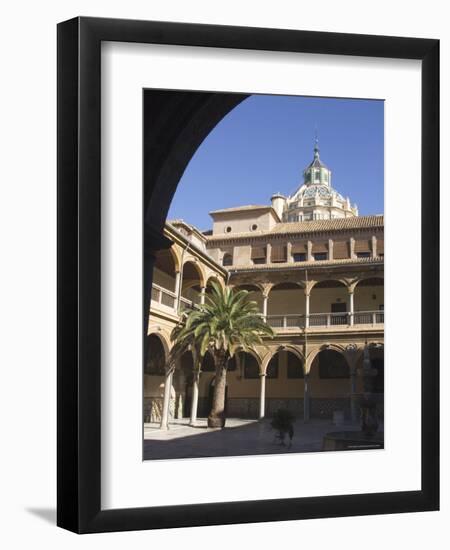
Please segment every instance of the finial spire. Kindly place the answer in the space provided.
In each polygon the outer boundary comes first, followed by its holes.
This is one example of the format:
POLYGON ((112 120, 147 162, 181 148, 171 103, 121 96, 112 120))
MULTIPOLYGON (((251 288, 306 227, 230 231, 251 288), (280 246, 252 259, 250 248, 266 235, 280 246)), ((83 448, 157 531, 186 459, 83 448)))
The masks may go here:
POLYGON ((315 132, 314 149, 314 157, 315 159, 319 158, 319 151, 318 140, 318 136, 317 125, 315 128, 315 132))

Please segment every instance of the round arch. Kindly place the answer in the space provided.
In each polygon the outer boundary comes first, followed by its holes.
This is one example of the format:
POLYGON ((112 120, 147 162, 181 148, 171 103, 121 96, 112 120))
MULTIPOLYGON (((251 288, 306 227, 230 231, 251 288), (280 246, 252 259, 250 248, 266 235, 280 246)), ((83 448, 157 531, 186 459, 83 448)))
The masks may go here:
MULTIPOLYGON (((355 312, 378 312, 384 310, 384 278, 380 276, 375 276, 371 277, 367 276, 357 280, 354 286, 354 305, 355 312)), ((364 315, 360 315, 360 322, 368 322, 364 315)))
POLYGON ((159 332, 153 331, 148 334, 146 340, 146 362, 144 366, 144 374, 153 375, 159 375, 164 376, 167 361, 169 353, 168 345, 163 335, 159 332))
POLYGON ((299 326, 299 316, 304 312, 306 299, 303 286, 299 282, 289 281, 280 281, 270 287, 268 294, 267 313, 273 326, 281 326, 285 323, 289 326, 299 326))
POLYGON ((209 275, 206 279, 206 283, 205 287, 207 288, 210 283, 214 281, 218 282, 222 288, 222 290, 225 286, 225 284, 222 278, 216 275, 209 275))
POLYGON ((379 275, 377 276, 365 276, 357 279, 354 283, 354 287, 355 289, 359 286, 371 286, 373 283, 373 286, 384 286, 384 277, 379 275))
POLYGON ((248 94, 173 91, 161 90, 145 90, 143 99, 144 109, 144 195, 145 225, 152 230, 148 240, 155 246, 149 250, 156 250, 160 248, 162 231, 173 196, 187 165, 200 145, 217 124, 235 107, 248 97, 248 94))
POLYGON ((237 363, 238 366, 240 370, 242 369, 241 356, 241 354, 245 355, 246 354, 252 356, 256 361, 258 368, 258 376, 263 373, 262 368, 263 359, 260 356, 255 350, 250 350, 246 351, 242 348, 238 348, 235 352, 234 357, 236 357, 237 363))
POLYGON ((169 250, 172 256, 175 268, 175 272, 180 272, 181 268, 181 258, 180 254, 175 246, 171 246, 169 250))
POLYGON ((338 344, 325 344, 317 348, 313 349, 307 354, 306 361, 306 365, 309 373, 314 360, 322 351, 331 350, 341 354, 345 359, 350 368, 349 362, 346 355, 346 351, 345 347, 338 344))
POLYGON ((234 291, 244 290, 248 291, 250 300, 255 301, 258 305, 260 313, 263 313, 263 289, 260 285, 256 284, 239 284, 232 287, 234 291))
POLYGON ((285 345, 277 347, 271 350, 265 355, 261 364, 261 372, 266 373, 269 362, 279 353, 284 351, 288 353, 291 353, 298 358, 302 365, 304 364, 305 360, 304 354, 299 349, 292 345, 285 345))
POLYGON ((348 288, 348 282, 344 279, 334 278, 330 278, 332 279, 327 279, 311 281, 311 284, 309 288, 311 293, 313 289, 322 288, 330 288, 343 287, 348 288))
POLYGON ((197 262, 191 258, 187 258, 183 263, 183 274, 182 281, 183 287, 188 286, 193 286, 198 280, 198 284, 202 287, 206 286, 206 276, 203 267, 197 262))
POLYGON ((317 351, 309 364, 309 374, 311 374, 314 369, 314 377, 322 379, 349 379, 351 374, 351 367, 344 351, 337 346, 330 346, 317 351))

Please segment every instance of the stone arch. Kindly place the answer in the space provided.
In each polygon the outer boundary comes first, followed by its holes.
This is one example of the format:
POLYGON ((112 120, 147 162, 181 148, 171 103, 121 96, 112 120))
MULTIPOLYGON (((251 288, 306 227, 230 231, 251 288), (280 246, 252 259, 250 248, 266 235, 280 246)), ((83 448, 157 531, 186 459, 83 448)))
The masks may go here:
POLYGON ((317 280, 310 286, 309 297, 309 312, 310 316, 309 321, 309 326, 321 326, 329 322, 332 324, 348 324, 347 312, 349 311, 349 296, 347 280, 339 278, 325 278, 327 279, 317 280), (326 316, 331 313, 330 319, 326 316))
POLYGON ((215 281, 219 283, 223 290, 224 287, 225 289, 225 284, 222 278, 216 274, 210 274, 208 277, 207 275, 205 287, 207 288, 210 283, 210 282, 215 281))
POLYGON ((179 259, 172 246, 170 248, 157 251, 155 255, 152 278, 154 284, 159 286, 173 293, 176 289, 176 273, 179 259))
POLYGON ((318 347, 311 350, 307 355, 305 364, 307 373, 309 373, 314 360, 318 355, 321 352, 329 349, 337 352, 338 353, 342 354, 350 368, 350 364, 346 355, 346 350, 344 346, 337 344, 331 343, 329 344, 324 344, 318 347))
POLYGON ((257 303, 261 314, 263 311, 263 289, 260 284, 254 283, 242 283, 244 284, 233 285, 232 288, 237 291, 242 290, 247 290, 249 293, 249 298, 257 303))
POLYGON ((306 364, 305 363, 305 358, 303 352, 293 345, 282 345, 277 347, 270 350, 264 357, 261 364, 261 373, 265 374, 269 363, 272 358, 276 356, 279 352, 285 351, 294 355, 301 361, 302 365, 306 364))
POLYGON ((143 97, 144 136, 143 141, 143 174, 144 188, 143 193, 144 229, 144 337, 146 336, 150 307, 153 276, 154 255, 159 250, 170 248, 172 243, 164 234, 164 226, 169 208, 181 177, 191 159, 200 145, 217 124, 235 107, 248 97, 248 94, 157 90, 145 90, 143 97))
MULTIPOLYGON (((173 196, 187 165, 200 145, 217 124, 233 109, 250 95, 247 94, 173 91, 161 90, 144 90, 144 194, 145 224, 153 229, 154 233, 161 234, 173 196)), ((157 251, 159 243, 155 242, 157 251)))
POLYGON ((200 286, 204 287, 206 284, 206 276, 205 271, 202 265, 193 257, 189 257, 184 260, 183 265, 183 281, 186 279, 185 274, 190 266, 197 273, 198 279, 200 286))
POLYGON ((177 246, 173 245, 174 246, 171 246, 169 250, 172 256, 174 263, 175 268, 175 272, 180 272, 181 268, 181 256, 179 250, 177 246))
POLYGON ((366 276, 358 277, 353 283, 355 289, 362 283, 364 284, 365 281, 377 280, 382 281, 383 287, 384 285, 384 276, 380 275, 377 275, 373 276, 366 276))
POLYGON ((336 282, 343 286, 347 288, 348 286, 348 281, 344 278, 328 278, 326 279, 311 281, 309 287, 310 292, 315 288, 319 287, 320 288, 325 288, 324 284, 329 283, 331 283, 336 282))
POLYGON ((169 354, 169 348, 168 343, 165 338, 160 332, 155 330, 148 333, 146 339, 146 351, 145 355, 146 361, 144 365, 144 374, 165 376, 166 366, 169 354), (156 363, 152 364, 155 357, 156 363), (162 351, 162 357, 159 356, 162 351))
MULTIPOLYGON (((384 277, 377 275, 379 276, 364 276, 358 279, 354 284, 354 306, 355 312, 374 311, 379 311, 384 309, 384 277)), ((359 320, 361 322, 367 322, 363 314, 359 320)))
POLYGON ((168 359, 171 346, 170 341, 170 337, 168 336, 159 329, 156 327, 150 327, 146 337, 148 337, 152 335, 158 337, 163 347, 166 361, 168 359))
POLYGON ((292 322, 294 326, 299 326, 299 317, 305 310, 305 295, 303 287, 300 282, 287 280, 275 283, 271 286, 267 295, 267 316, 272 319, 270 322, 274 327, 288 325, 292 322))
POLYGON ((247 354, 252 356, 256 361, 258 366, 259 374, 262 374, 262 366, 263 360, 262 358, 256 350, 247 350, 247 351, 240 347, 235 351, 234 357, 236 358, 238 367, 241 371, 242 367, 240 358, 240 354, 247 354))

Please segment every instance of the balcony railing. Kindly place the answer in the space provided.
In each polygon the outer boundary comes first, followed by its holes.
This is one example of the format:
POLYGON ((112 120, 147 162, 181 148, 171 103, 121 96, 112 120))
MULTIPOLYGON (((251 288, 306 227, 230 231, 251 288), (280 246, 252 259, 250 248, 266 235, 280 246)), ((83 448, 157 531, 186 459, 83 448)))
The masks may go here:
MULTIPOLYGON (((313 328, 318 327, 324 328, 325 327, 361 325, 379 325, 384 323, 384 311, 369 311, 367 312, 354 312, 352 316, 350 313, 321 313, 309 315, 309 327, 313 328)), ((266 317, 268 324, 273 328, 298 328, 303 329, 306 325, 307 316, 303 315, 275 315, 266 317)))
MULTIPOLYGON (((152 305, 159 304, 175 311, 177 304, 177 297, 175 293, 156 284, 152 284, 151 297, 152 305)), ((199 306, 193 301, 181 296, 180 299, 180 310, 193 309, 199 306)))

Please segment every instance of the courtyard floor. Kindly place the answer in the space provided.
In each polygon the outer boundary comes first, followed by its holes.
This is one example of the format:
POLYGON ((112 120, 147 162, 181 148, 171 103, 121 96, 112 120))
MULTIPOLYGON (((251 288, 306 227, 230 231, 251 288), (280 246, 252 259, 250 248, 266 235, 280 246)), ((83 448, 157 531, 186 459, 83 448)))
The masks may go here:
POLYGON ((148 423, 144 424, 144 460, 155 459, 186 458, 221 456, 237 456, 263 454, 311 452, 322 451, 324 435, 329 432, 344 431, 360 431, 360 424, 348 424, 337 426, 333 424, 328 420, 314 420, 304 424, 302 420, 296 421, 294 427, 294 435, 291 447, 280 445, 270 425, 270 419, 262 421, 231 418, 226 419, 226 427, 222 430, 208 429, 206 418, 198 419, 196 428, 189 426, 189 419, 171 420, 170 430, 159 430, 159 424, 148 423))

